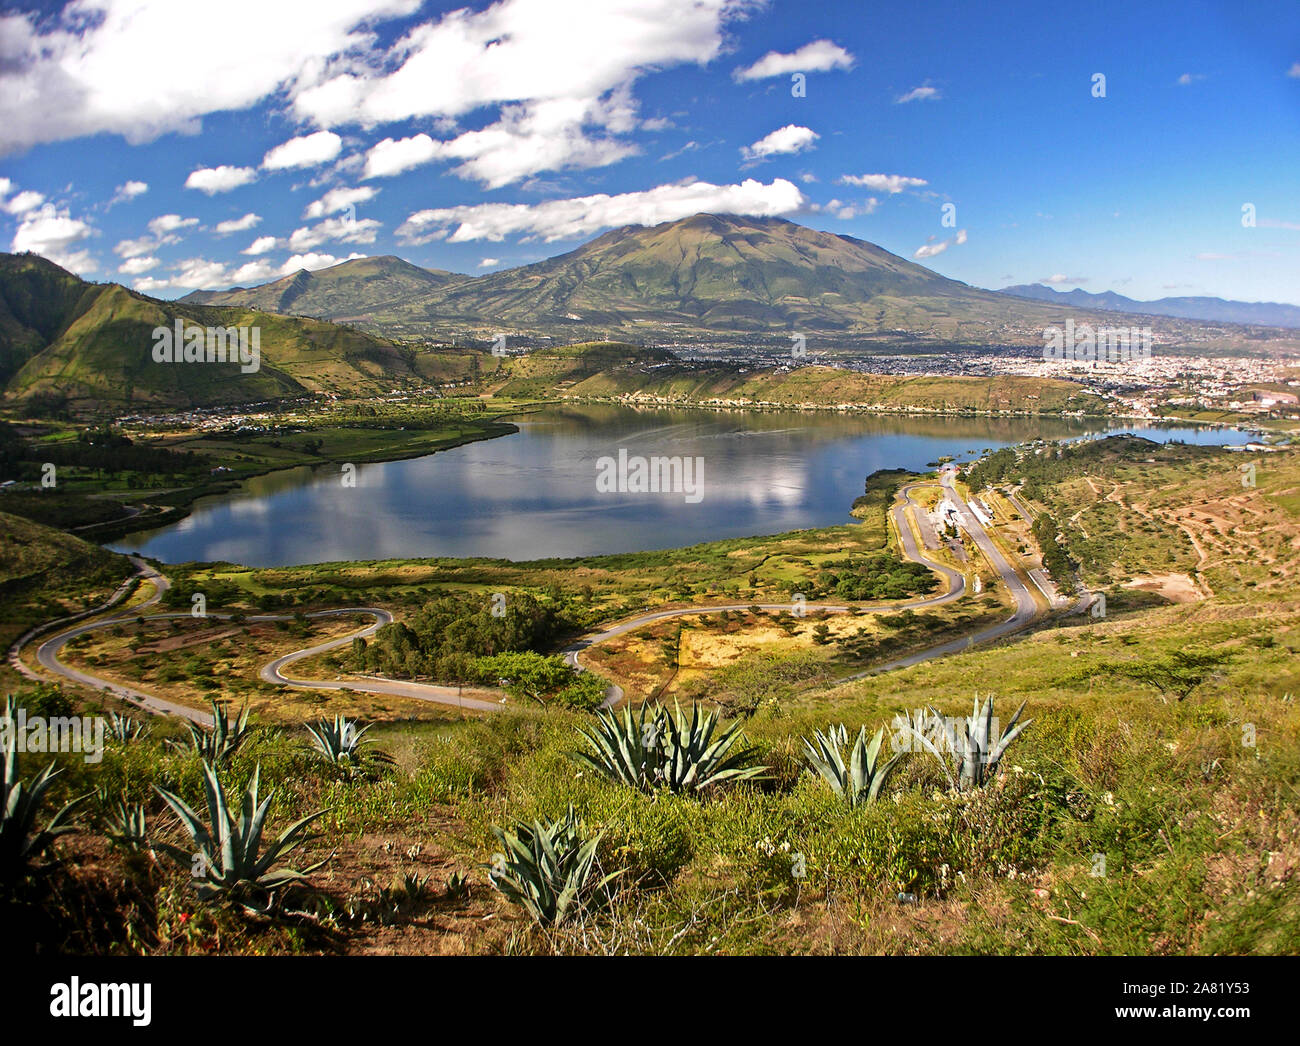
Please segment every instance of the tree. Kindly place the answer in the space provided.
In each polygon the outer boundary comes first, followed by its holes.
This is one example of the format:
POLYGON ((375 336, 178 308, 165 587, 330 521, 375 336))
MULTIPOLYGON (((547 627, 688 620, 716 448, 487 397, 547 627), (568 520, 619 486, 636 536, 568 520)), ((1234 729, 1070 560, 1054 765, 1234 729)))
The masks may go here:
POLYGON ((511 695, 531 698, 546 707, 545 696, 559 690, 573 681, 574 672, 559 655, 544 655, 529 651, 513 652, 478 658, 474 667, 485 682, 500 682, 511 695))
POLYGON ((1174 694, 1180 702, 1184 700, 1219 667, 1229 659, 1229 655, 1219 651, 1176 650, 1163 657, 1139 665, 1122 667, 1119 671, 1140 683, 1152 686, 1165 695, 1174 694))

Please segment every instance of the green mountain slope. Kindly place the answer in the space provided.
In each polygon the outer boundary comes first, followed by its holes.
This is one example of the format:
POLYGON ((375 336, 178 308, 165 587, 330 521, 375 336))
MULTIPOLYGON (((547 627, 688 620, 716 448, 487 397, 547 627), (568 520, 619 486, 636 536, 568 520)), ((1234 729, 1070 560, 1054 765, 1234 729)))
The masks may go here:
MULTIPOLYGON (((316 274, 299 274, 259 288, 191 295, 206 301, 301 313, 311 308, 388 336, 452 338, 470 333, 484 338, 500 331, 546 335, 566 342, 612 336, 626 341, 692 339, 747 341, 757 336, 783 337, 791 333, 860 344, 909 342, 1042 345, 1042 330, 1073 316, 1077 322, 1121 324, 1125 317, 976 288, 941 275, 862 240, 813 230, 782 219, 699 214, 652 227, 630 226, 612 230, 571 252, 533 264, 478 277, 426 272, 390 257, 344 263, 316 274)), ((1196 328, 1184 320, 1168 319, 1155 323, 1160 340, 1189 340, 1196 328)))
MULTIPOLYGON (((351 328, 315 320, 254 311, 247 308, 158 301, 114 284, 94 285, 69 277, 74 283, 46 274, 12 281, 0 279, 0 287, 24 305, 21 312, 11 307, 10 358, 23 361, 6 385, 7 396, 22 399, 44 392, 66 397, 73 409, 206 406, 267 400, 310 393, 361 394, 384 391, 401 382, 418 380, 410 354, 387 342, 351 328), (203 327, 256 327, 260 329, 260 369, 245 374, 237 363, 158 363, 152 358, 154 327, 172 327, 177 319, 203 327)), ((14 267, 11 255, 0 260, 14 267)))
POLYGON ((372 312, 428 295, 441 287, 469 278, 438 270, 426 270, 392 255, 348 261, 313 272, 302 270, 268 284, 250 288, 237 288, 227 291, 196 291, 178 300, 186 304, 225 304, 263 311, 300 315, 332 320, 346 320, 365 316, 372 312))
POLYGON ((836 330, 871 322, 873 302, 886 297, 919 299, 984 295, 863 241, 810 230, 785 220, 703 215, 652 227, 625 227, 606 234, 575 251, 536 264, 456 284, 429 298, 428 310, 490 320, 565 325, 573 322, 679 324, 708 329, 764 331, 809 325, 836 330))
POLYGON ((7 381, 32 357, 57 338, 72 320, 94 300, 101 289, 84 281, 44 258, 33 254, 0 254, 0 385, 7 381))

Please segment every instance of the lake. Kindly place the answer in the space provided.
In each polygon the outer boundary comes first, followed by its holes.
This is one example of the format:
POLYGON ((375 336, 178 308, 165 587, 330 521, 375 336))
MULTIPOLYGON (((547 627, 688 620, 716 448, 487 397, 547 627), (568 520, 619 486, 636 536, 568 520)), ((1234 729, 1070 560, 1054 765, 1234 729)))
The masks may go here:
POLYGON ((356 466, 355 487, 345 486, 339 464, 287 470, 248 480, 234 493, 200 500, 189 517, 169 526, 128 535, 110 547, 169 561, 228 561, 253 566, 283 566, 330 561, 430 557, 490 557, 516 560, 577 556, 676 547, 707 541, 852 522, 848 512, 870 472, 888 468, 924 469, 943 455, 962 460, 1031 438, 1064 439, 1111 431, 1205 443, 1244 443, 1248 435, 1224 430, 1111 426, 1100 420, 1011 419, 778 412, 753 413, 592 406, 556 407, 517 418, 521 432, 412 459, 356 466), (681 458, 675 492, 642 492, 637 476, 637 459, 681 458))

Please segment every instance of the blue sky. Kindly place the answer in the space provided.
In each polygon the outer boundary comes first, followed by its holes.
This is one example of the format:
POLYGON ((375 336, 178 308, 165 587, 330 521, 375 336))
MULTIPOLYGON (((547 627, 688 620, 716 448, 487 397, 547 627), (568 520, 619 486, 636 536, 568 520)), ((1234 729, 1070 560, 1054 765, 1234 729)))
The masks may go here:
POLYGON ((1041 281, 1144 298, 1196 294, 1300 304, 1300 5, 1290 2, 910 3, 903 5, 735 0, 509 0, 460 6, 404 0, 228 0, 207 6, 162 0, 80 0, 69 5, 4 3, 0 20, 0 248, 37 251, 92 279, 119 281, 162 297, 268 279, 360 255, 397 254, 424 266, 477 274, 553 256, 620 224, 665 221, 701 210, 774 215, 873 242, 957 279, 988 287, 1041 281))

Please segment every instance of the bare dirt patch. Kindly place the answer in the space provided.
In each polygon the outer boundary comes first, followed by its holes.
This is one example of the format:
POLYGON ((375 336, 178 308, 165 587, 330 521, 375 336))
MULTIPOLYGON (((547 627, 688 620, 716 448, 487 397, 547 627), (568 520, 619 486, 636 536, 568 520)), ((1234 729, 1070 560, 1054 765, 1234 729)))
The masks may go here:
POLYGON ((1198 601, 1205 598, 1194 580, 1186 574, 1173 572, 1140 575, 1124 583, 1124 587, 1157 594, 1173 603, 1184 603, 1198 601))

